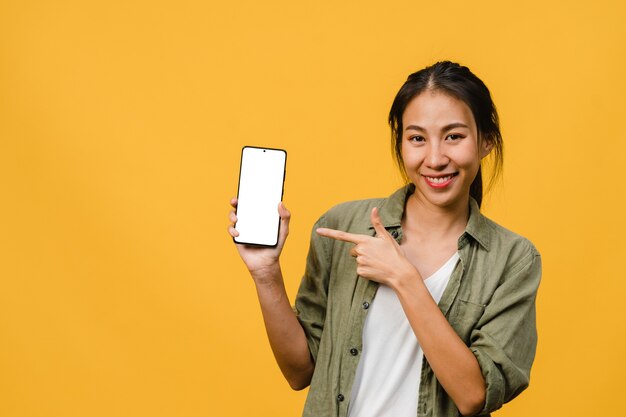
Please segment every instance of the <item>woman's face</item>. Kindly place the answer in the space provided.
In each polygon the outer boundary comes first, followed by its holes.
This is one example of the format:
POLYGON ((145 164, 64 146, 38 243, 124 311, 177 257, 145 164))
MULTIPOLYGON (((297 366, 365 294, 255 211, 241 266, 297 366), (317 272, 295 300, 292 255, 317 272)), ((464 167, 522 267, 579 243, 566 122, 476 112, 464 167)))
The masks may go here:
POLYGON ((412 99, 407 106, 402 117, 402 155, 406 172, 410 180, 415 186, 415 196, 425 203, 442 208, 457 208, 468 204, 470 187, 479 169, 481 160, 488 154, 492 147, 489 142, 479 140, 475 120, 469 107, 462 101, 440 91, 427 90, 412 99))

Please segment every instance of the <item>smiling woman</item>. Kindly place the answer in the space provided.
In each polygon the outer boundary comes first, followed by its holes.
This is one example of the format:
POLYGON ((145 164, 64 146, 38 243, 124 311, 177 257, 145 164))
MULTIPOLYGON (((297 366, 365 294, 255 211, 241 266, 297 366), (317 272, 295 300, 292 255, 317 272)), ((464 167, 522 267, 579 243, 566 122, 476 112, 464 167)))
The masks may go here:
MULTIPOLYGON (((485 84, 467 68, 451 62, 442 62, 410 75, 398 93, 393 103, 389 116, 389 121, 392 131, 392 146, 399 168, 408 182, 407 173, 403 161, 403 138, 406 132, 412 130, 421 128, 419 126, 409 125, 405 117, 409 117, 417 109, 424 106, 411 105, 422 92, 428 91, 433 95, 437 93, 447 95, 449 99, 456 99, 464 109, 460 109, 466 122, 453 123, 447 126, 451 129, 463 125, 468 129, 474 128, 473 132, 475 140, 480 140, 484 146, 488 146, 494 160, 494 167, 490 185, 497 178, 501 171, 503 156, 503 143, 499 125, 499 119, 496 108, 489 91, 485 84), (410 106, 412 111, 405 112, 406 108, 410 106)), ((480 205, 482 201, 483 186, 480 166, 470 188, 470 194, 480 205)))
MULTIPOLYGON (((389 117, 395 155, 408 184, 388 197, 340 204, 322 215, 314 227, 305 273, 292 311, 285 290, 279 260, 288 232, 290 213, 282 204, 277 208, 281 218, 280 242, 274 249, 236 245, 255 282, 270 343, 283 374, 295 390, 311 385, 303 416, 334 416, 383 417, 488 415, 527 388, 536 347, 535 300, 541 274, 541 258, 531 242, 484 217, 479 209, 482 198, 481 162, 494 152, 497 173, 501 167, 502 143, 496 110, 486 86, 467 68, 451 62, 441 62, 410 75, 395 98, 389 117)), ((233 225, 238 219, 233 209, 230 214, 229 234, 238 235, 233 225)), ((230 202, 236 209, 237 199, 230 202)))
POLYGON ((480 140, 471 110, 465 103, 446 93, 434 89, 420 94, 409 102, 403 114, 402 121, 404 128, 401 137, 401 156, 405 173, 411 182, 416 185, 416 193, 420 194, 422 201, 442 206, 458 205, 467 206, 471 185, 476 179, 482 158, 488 155, 493 145, 490 140, 480 140))

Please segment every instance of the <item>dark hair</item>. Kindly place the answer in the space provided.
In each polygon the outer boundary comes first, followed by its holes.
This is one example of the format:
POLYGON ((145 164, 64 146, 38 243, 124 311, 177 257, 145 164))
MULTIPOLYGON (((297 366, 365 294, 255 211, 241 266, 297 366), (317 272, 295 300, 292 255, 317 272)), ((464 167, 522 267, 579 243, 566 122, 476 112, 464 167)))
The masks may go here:
MULTIPOLYGON (((449 61, 442 61, 411 74, 398 92, 391 107, 388 120, 392 133, 392 147, 395 158, 404 179, 408 182, 408 178, 402 158, 402 116, 409 102, 415 97, 426 90, 438 90, 446 93, 464 102, 470 109, 476 122, 479 140, 488 140, 493 146, 494 164, 489 184, 489 188, 502 171, 503 145, 499 124, 499 119, 495 105, 492 100, 489 90, 483 82, 466 67, 449 61)), ((483 189, 481 167, 470 187, 470 194, 480 205, 483 197, 483 189)))

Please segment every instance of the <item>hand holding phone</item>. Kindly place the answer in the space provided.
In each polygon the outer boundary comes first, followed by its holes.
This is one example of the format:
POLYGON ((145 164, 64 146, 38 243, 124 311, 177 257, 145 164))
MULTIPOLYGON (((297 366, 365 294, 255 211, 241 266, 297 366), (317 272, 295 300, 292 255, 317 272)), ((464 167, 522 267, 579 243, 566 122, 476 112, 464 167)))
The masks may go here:
POLYGON ((237 221, 234 228, 239 234, 233 238, 236 243, 262 246, 275 247, 278 243, 280 223, 280 217, 278 211, 278 205, 282 201, 286 161, 286 151, 279 149, 264 148, 245 146, 242 150, 236 212, 237 221))

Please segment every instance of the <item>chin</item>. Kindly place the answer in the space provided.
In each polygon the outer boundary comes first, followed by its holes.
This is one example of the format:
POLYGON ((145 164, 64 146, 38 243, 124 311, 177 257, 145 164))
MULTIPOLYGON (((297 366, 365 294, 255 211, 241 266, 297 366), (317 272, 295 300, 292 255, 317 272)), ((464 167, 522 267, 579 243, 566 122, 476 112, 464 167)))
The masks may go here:
POLYGON ((419 197, 430 204, 442 208, 448 208, 455 207, 459 204, 464 203, 468 201, 469 197, 465 198, 465 199, 458 195, 451 195, 456 193, 447 192, 443 193, 435 193, 431 190, 420 190, 419 197))

